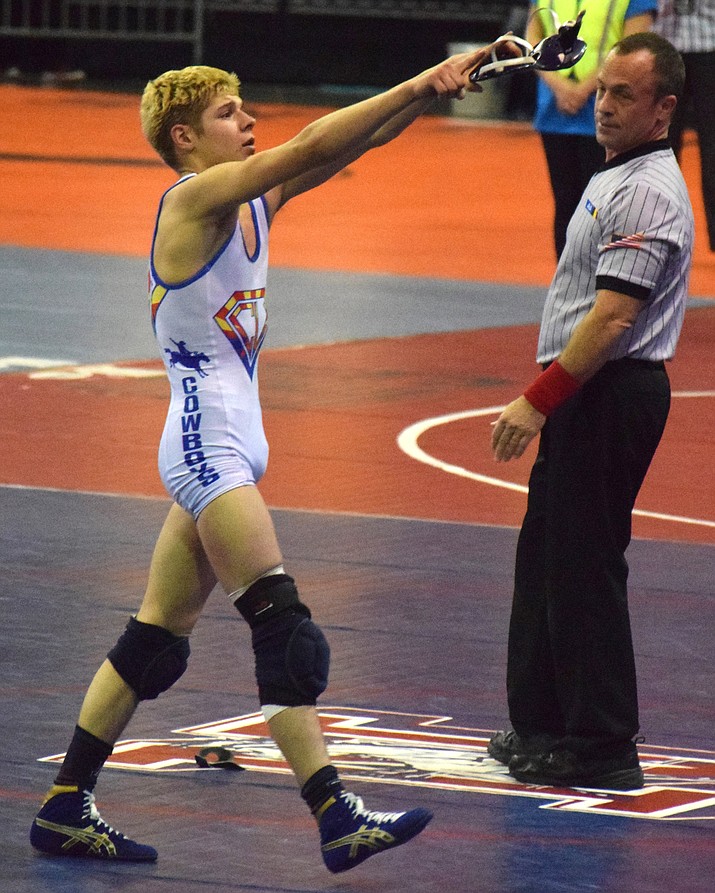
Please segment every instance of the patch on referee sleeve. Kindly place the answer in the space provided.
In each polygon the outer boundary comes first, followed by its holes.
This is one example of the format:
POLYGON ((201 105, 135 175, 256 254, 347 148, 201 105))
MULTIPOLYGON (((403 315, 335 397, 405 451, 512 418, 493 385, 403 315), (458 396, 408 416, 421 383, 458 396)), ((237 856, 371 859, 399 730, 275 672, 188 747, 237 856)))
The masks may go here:
POLYGON ((610 242, 603 246, 603 251, 620 248, 629 248, 640 249, 646 237, 644 232, 640 232, 628 235, 620 233, 613 233, 610 242))
POLYGON ((595 219, 597 218, 598 214, 598 210, 588 198, 586 201, 585 207, 588 213, 595 219))

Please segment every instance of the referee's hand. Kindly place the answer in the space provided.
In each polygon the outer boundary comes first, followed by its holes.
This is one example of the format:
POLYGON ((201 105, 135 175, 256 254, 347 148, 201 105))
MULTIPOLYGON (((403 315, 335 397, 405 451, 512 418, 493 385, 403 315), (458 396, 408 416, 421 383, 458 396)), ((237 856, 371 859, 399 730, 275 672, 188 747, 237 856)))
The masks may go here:
POLYGON ((528 445, 541 430, 545 424, 546 416, 534 408, 524 396, 520 396, 506 407, 493 426, 491 445, 496 462, 504 462, 520 458, 528 445))

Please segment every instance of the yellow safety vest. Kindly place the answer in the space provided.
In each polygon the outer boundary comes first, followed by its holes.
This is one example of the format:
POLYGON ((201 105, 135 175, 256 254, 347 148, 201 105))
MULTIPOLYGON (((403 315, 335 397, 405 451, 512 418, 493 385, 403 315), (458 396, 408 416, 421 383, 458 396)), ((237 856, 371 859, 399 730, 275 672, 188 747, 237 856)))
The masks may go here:
POLYGON ((623 27, 630 0, 546 0, 537 9, 546 36, 555 33, 554 20, 549 10, 553 10, 561 23, 575 19, 580 11, 585 10, 578 37, 586 42, 587 49, 583 57, 573 68, 556 72, 561 76, 582 81, 594 73, 609 50, 623 35, 623 27))

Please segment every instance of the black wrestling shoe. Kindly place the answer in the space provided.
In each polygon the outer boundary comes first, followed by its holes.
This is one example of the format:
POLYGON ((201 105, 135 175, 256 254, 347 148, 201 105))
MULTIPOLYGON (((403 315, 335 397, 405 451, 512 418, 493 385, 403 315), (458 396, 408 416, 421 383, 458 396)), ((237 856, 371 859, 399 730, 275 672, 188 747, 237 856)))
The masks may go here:
POLYGON ((46 800, 33 822, 30 834, 31 846, 49 855, 58 856, 86 857, 107 860, 140 862, 157 860, 157 852, 153 847, 135 842, 114 829, 105 822, 97 810, 93 793, 69 787, 64 792, 58 793, 46 800))
POLYGON ((548 753, 555 740, 552 736, 539 735, 524 737, 519 736, 514 730, 509 731, 498 731, 490 739, 487 746, 487 752, 492 758, 503 764, 508 766, 512 758, 516 756, 527 756, 548 753))
POLYGON ((551 14, 557 33, 542 39, 536 46, 532 46, 528 41, 511 33, 503 35, 496 39, 492 45, 490 62, 479 66, 470 73, 469 80, 474 83, 511 73, 525 70, 532 67, 538 70, 553 71, 571 68, 582 58, 587 48, 586 42, 577 38, 585 11, 580 12, 576 19, 561 25, 555 13, 551 8, 551 14))
POLYGON ((593 788, 611 790, 632 790, 642 788, 644 784, 644 777, 634 745, 633 750, 621 756, 599 759, 588 759, 567 750, 555 750, 545 754, 515 756, 509 763, 509 774, 522 783, 555 787, 593 788))
POLYGON ((342 792, 336 797, 331 797, 318 813, 322 855, 327 868, 335 874, 350 869, 372 856, 405 843, 421 832, 432 818, 432 813, 426 809, 418 808, 405 812, 394 813, 367 811, 361 798, 351 793, 342 792))

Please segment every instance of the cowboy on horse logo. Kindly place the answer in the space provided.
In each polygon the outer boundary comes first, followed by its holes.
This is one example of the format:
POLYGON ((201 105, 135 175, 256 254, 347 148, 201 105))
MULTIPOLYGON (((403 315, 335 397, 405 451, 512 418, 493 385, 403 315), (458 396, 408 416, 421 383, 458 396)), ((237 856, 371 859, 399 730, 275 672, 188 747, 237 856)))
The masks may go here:
POLYGON ((211 359, 202 352, 194 351, 187 348, 185 341, 177 341, 170 339, 178 350, 169 349, 165 349, 165 352, 170 355, 170 368, 177 366, 185 369, 196 371, 200 377, 207 377, 208 373, 202 370, 201 363, 209 363, 211 359))

